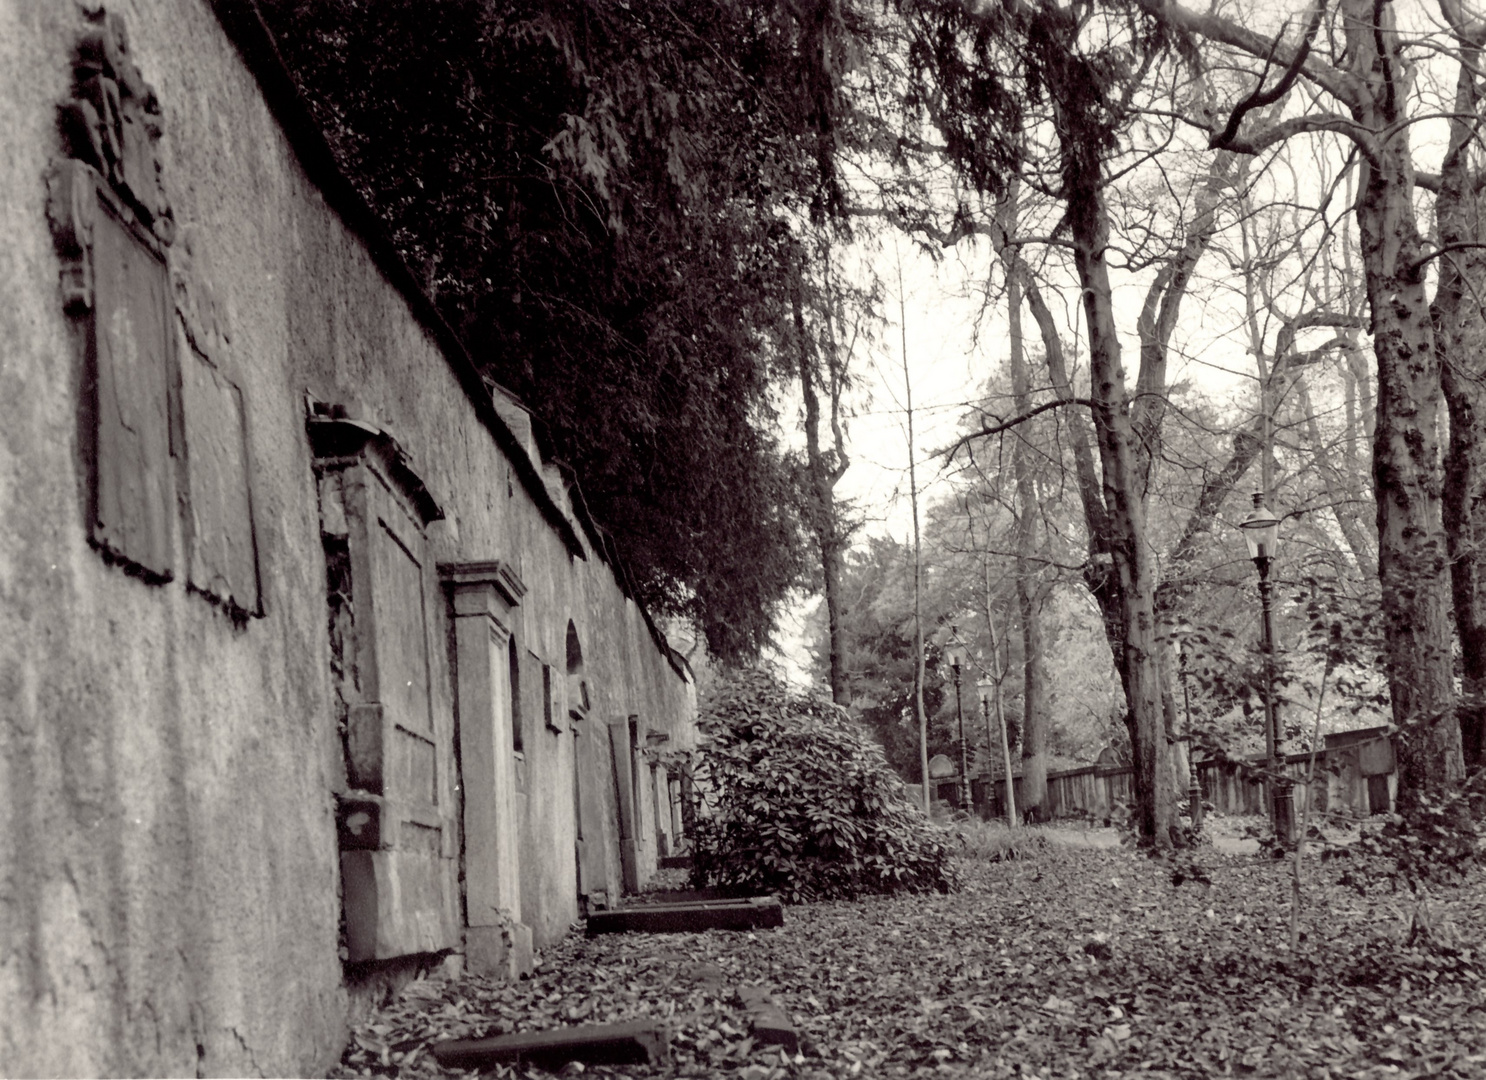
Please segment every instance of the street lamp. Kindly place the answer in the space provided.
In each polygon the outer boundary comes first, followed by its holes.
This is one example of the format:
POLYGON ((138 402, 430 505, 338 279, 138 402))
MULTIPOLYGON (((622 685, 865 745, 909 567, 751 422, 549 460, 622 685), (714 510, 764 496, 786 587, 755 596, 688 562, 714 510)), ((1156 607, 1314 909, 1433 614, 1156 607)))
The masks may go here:
MULTIPOLYGON (((995 703, 996 720, 1005 772, 1005 808, 1008 827, 1015 829, 1017 819, 1015 806, 1014 785, 1010 755, 1002 713, 999 677, 988 676, 977 683, 980 694, 982 711, 985 719, 987 732, 988 754, 994 754, 994 737, 992 733, 992 701, 995 703)), ((987 800, 989 804, 989 769, 987 769, 988 783, 987 800)))
POLYGON ((961 808, 967 811, 973 810, 968 773, 968 756, 964 733, 964 726, 961 696, 961 670, 965 660, 965 650, 958 637, 957 627, 951 626, 951 642, 945 653, 950 663, 953 682, 955 688, 956 706, 960 751, 960 785, 961 808))
POLYGON ((1196 755, 1197 748, 1192 721, 1188 680, 1188 667, 1186 647, 1182 644, 1179 648, 1179 673, 1182 686, 1187 738, 1187 751, 1189 778, 1188 795, 1191 826, 1195 833, 1200 833, 1202 826, 1202 800, 1199 771, 1196 755))
POLYGON ((1240 525, 1251 557, 1258 570, 1262 613, 1262 643, 1265 659, 1264 700, 1266 755, 1271 778, 1271 817, 1276 836, 1287 844, 1291 838, 1293 815, 1293 797, 1288 784, 1280 775, 1279 754, 1280 735, 1274 695, 1274 639, 1272 609, 1272 587, 1269 577, 1272 562, 1277 552, 1279 520, 1264 504, 1264 492, 1254 492, 1252 509, 1240 525))

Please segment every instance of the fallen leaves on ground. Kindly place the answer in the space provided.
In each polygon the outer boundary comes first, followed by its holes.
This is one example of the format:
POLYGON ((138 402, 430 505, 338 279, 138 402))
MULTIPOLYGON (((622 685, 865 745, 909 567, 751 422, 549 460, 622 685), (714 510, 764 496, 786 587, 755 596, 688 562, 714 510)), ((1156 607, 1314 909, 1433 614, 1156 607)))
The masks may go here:
MULTIPOLYGON (((784 928, 759 932, 571 937, 548 949, 534 977, 511 985, 473 977, 415 982, 356 1032, 338 1075, 441 1076, 427 1048, 442 1039, 647 1018, 666 1019, 673 1033, 670 1066, 569 1066, 567 1073, 610 1077, 739 1077, 745 1080, 834 1080, 839 1077, 943 1077, 1132 1078, 1243 1076, 1302 1077, 1320 1080, 1486 1076, 1486 877, 1476 870, 1459 886, 1433 891, 1429 907, 1438 933, 1433 947, 1407 945, 1413 901, 1409 894, 1337 886, 1338 868, 1311 863, 1299 950, 1288 948, 1289 864, 1204 850, 1182 872, 1128 850, 1092 851, 1051 848, 1026 859, 965 865, 965 888, 958 893, 788 907, 784 928), (802 1034, 801 1055, 755 1045, 734 988, 745 983, 768 985, 802 1034)), ((506 1067, 485 1075, 547 1076, 541 1069, 506 1067)))

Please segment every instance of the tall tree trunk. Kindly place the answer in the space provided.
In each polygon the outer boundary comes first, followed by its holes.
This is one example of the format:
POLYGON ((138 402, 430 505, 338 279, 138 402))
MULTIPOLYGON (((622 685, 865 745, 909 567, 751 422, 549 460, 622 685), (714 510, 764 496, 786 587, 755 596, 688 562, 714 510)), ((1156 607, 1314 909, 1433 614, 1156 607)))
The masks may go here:
POLYGON ((906 307, 899 256, 898 274, 902 359, 905 383, 910 487, 913 527, 913 573, 915 664, 914 696, 916 717, 918 726, 923 810, 927 815, 931 810, 930 783, 928 764, 928 731, 924 695, 925 665, 921 602, 922 583, 921 570, 921 544, 917 498, 916 469, 910 370, 907 354, 906 323, 906 307))
MULTIPOLYGON (((1034 560, 1036 548, 1036 522, 1041 512, 1032 469, 1031 448, 1020 430, 1013 431, 1012 462, 1015 491, 1015 585, 1023 648, 1022 811, 1037 815, 1046 797, 1048 708, 1040 606, 1043 597, 1034 560)), ((1015 413, 1027 414, 1032 406, 1031 382, 1026 359, 1022 320, 1023 276, 1015 247, 1003 242, 1014 233, 1019 206, 1019 186, 1015 182, 998 208, 997 247, 1007 273, 1009 367, 1015 413)))
MULTIPOLYGON (((791 303, 796 335, 799 375, 805 407, 808 521, 817 543, 823 574, 823 585, 828 621, 829 678, 833 702, 844 707, 850 704, 850 692, 845 668, 844 629, 842 606, 842 579, 845 542, 833 491, 849 463, 838 444, 830 461, 822 449, 820 436, 821 410, 817 385, 820 375, 817 351, 810 337, 804 315, 802 260, 797 253, 794 263, 791 303)), ((837 365, 833 357, 827 377, 827 387, 832 396, 833 422, 838 408, 839 382, 836 377, 837 365)), ((834 334, 829 334, 826 347, 835 349, 834 334)), ((828 295, 824 304, 832 303, 828 295)))
POLYGON ((1342 444, 1345 487, 1339 494, 1346 503, 1334 505, 1334 512, 1339 519, 1345 517, 1348 522, 1342 527, 1360 574, 1374 580, 1377 576, 1376 537, 1364 522, 1359 508, 1365 500, 1368 481, 1362 467, 1358 446, 1371 444, 1370 432, 1374 414, 1371 408, 1370 385, 1365 356, 1354 334, 1346 334, 1341 371, 1343 382, 1346 434, 1342 444), (1360 361, 1363 368, 1362 379, 1357 378, 1356 368, 1360 361))
POLYGON ((1139 467, 1107 265, 1108 221, 1102 197, 1102 170, 1097 133, 1082 130, 1081 115, 1065 115, 1060 128, 1064 189, 1076 271, 1079 277, 1089 337, 1092 409, 1103 474, 1103 500, 1110 544, 1111 568, 1118 584, 1124 675, 1134 760, 1139 826, 1142 837, 1161 846, 1168 845, 1175 814, 1173 791, 1165 780, 1167 756, 1154 606, 1155 574, 1147 542, 1142 477, 1139 467))
MULTIPOLYGON (((1167 374, 1170 343, 1190 281, 1217 228, 1217 211, 1226 192, 1247 173, 1247 162, 1231 152, 1219 152, 1211 161, 1205 181, 1195 192, 1196 210, 1181 248, 1161 267, 1148 291, 1137 321, 1140 354, 1135 397, 1129 407, 1134 436, 1141 502, 1149 493, 1154 463, 1159 456, 1162 442, 1162 425, 1167 409, 1167 374)), ((1176 750, 1175 736, 1180 728, 1175 702, 1176 658, 1168 607, 1162 608, 1158 591, 1155 601, 1156 638, 1160 643, 1158 660, 1164 733, 1163 760, 1169 762, 1170 770, 1163 775, 1172 785, 1173 799, 1185 792, 1188 778, 1176 750)))
MULTIPOLYGON (((1033 561, 1039 503, 1029 458, 1030 449, 1021 431, 1013 431, 1012 461, 1015 490, 1016 593, 1023 643, 1022 812, 1039 814, 1046 796, 1048 718, 1038 575, 1033 561)), ((1023 415, 1031 410, 1031 385, 1025 357, 1021 317, 1022 291, 1018 275, 1009 273, 1007 287, 1010 356, 1009 363, 1015 412, 1023 415)), ((1014 215, 1015 197, 1010 201, 1014 215)))
POLYGON ((1350 69, 1367 87, 1354 103, 1353 118, 1367 131, 1380 133, 1365 160, 1356 209, 1379 381, 1373 455, 1386 661, 1394 719, 1399 728, 1399 802, 1404 811, 1415 809, 1423 793, 1459 782, 1463 775, 1460 728, 1454 712, 1450 602, 1447 578, 1447 545, 1442 522, 1442 473, 1438 433, 1441 386, 1425 287, 1426 252, 1413 210, 1414 174, 1392 10, 1368 0, 1343 0, 1350 69))
MULTIPOLYGON (((1443 389, 1450 419, 1450 436, 1445 456, 1442 518, 1449 551, 1454 616, 1462 655, 1463 695, 1458 712, 1465 768, 1474 769, 1482 763, 1483 737, 1486 733, 1486 380, 1486 366, 1480 295, 1486 279, 1478 252, 1464 248, 1442 257, 1432 316, 1443 389)), ((1479 126, 1472 121, 1478 105, 1472 75, 1479 58, 1474 49, 1462 57, 1449 144, 1435 206, 1441 247, 1482 242, 1477 223, 1479 210, 1469 152, 1479 126)))
MULTIPOLYGON (((1014 776, 1004 708, 1003 685, 1006 673, 1002 663, 1001 644, 997 633, 993 610, 990 561, 986 559, 982 565, 984 606, 991 656, 992 697, 996 726, 1003 764, 1005 789, 1004 802, 1008 828, 1016 828, 1018 821, 1018 808, 1016 800, 1014 776)), ((989 784, 990 765, 988 759, 987 774, 989 784)))
MULTIPOLYGON (((1083 572, 1084 582, 1100 611, 1116 669, 1129 701, 1125 665, 1123 618, 1118 586, 1110 554, 1110 538, 1099 473, 1095 463, 1086 420, 1080 411, 1069 413, 1067 438, 1074 459, 1075 475, 1089 540, 1089 554, 1083 572)), ((1039 329, 1052 391, 1060 400, 1072 401, 1075 397, 1057 324, 1030 270, 1012 245, 1005 244, 1001 249, 1006 260, 1008 281, 1014 278, 1039 329)))

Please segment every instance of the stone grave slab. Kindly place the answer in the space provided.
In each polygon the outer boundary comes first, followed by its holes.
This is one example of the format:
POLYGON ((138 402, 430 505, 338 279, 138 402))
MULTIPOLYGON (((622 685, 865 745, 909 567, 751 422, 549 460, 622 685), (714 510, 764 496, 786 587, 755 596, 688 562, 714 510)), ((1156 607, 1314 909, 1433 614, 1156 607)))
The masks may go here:
POLYGON ((448 1040, 434 1044, 431 1052, 442 1067, 465 1070, 490 1068, 501 1063, 529 1063, 556 1070, 572 1060, 591 1064, 634 1064, 663 1065, 669 1062, 669 1031, 663 1021, 641 1020, 623 1023, 572 1027, 470 1040, 448 1040))
POLYGON ((767 988, 754 985, 743 985, 738 987, 738 995, 749 1016, 753 1036, 758 1043, 779 1046, 791 1054, 799 1052, 799 1035, 786 1012, 778 1005, 767 988))
POLYGON ((590 913, 585 931, 589 937, 607 933, 643 932, 647 933, 698 932, 713 929, 750 930, 783 926, 782 906, 775 896, 670 904, 646 904, 590 913))

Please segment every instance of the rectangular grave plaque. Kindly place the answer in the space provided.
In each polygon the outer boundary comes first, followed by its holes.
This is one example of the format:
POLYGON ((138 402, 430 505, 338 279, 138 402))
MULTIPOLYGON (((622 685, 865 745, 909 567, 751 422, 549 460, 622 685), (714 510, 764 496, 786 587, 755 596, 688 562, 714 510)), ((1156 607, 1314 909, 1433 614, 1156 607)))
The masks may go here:
POLYGON ((261 614, 257 552, 250 493, 245 409, 241 389, 217 367, 189 346, 182 349, 182 392, 190 509, 187 525, 190 585, 239 616, 261 614))
POLYGON ((172 517, 175 503, 173 470, 175 359, 168 272, 165 263, 152 244, 116 211, 111 200, 95 187, 98 210, 93 222, 91 251, 93 302, 88 328, 88 391, 84 398, 91 414, 90 474, 91 538, 98 547, 151 578, 164 581, 173 577, 172 517))

